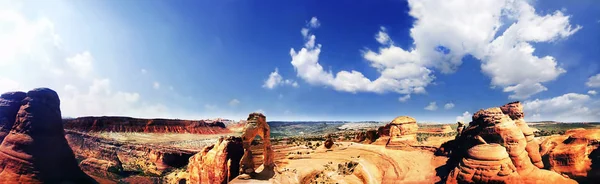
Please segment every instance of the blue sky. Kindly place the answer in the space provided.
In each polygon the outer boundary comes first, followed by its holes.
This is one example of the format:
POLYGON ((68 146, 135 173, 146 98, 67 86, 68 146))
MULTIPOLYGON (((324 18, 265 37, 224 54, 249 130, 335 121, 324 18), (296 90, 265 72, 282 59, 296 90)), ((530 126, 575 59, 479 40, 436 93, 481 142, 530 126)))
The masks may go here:
POLYGON ((254 111, 262 111, 271 120, 388 120, 400 115, 410 115, 424 122, 454 122, 482 108, 497 106, 516 100, 523 101, 528 120, 600 121, 600 102, 595 92, 600 86, 600 2, 591 0, 571 2, 561 1, 470 1, 466 0, 444 1, 425 0, 421 1, 354 1, 350 3, 323 1, 58 1, 2 1, 0 11, 0 48, 6 52, 0 55, 0 91, 23 90, 44 86, 54 88, 61 96, 63 116, 114 115, 192 119, 221 117, 239 120, 254 111))

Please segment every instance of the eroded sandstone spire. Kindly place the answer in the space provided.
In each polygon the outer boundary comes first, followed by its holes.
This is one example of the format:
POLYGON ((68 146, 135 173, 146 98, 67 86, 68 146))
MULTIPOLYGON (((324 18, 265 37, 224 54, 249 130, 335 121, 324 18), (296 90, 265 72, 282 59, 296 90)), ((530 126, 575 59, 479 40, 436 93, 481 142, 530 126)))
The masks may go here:
MULTIPOLYGON (((21 104, 17 113, 9 109, 16 117, 14 124, 0 146, 0 183, 94 183, 96 182, 80 170, 72 150, 68 145, 65 136, 63 128, 60 107, 60 101, 57 93, 50 89, 44 88, 40 88, 29 91, 26 95, 21 104)), ((22 93, 14 93, 11 95, 2 95, 3 99, 14 97, 13 100, 17 100, 21 98, 22 93)), ((6 110, 3 115, 9 115, 6 110)))

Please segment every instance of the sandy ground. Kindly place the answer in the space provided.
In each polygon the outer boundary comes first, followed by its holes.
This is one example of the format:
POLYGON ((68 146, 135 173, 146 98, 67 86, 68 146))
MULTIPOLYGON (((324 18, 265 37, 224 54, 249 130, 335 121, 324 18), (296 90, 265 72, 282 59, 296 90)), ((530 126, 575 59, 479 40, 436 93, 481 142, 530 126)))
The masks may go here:
POLYGON ((379 145, 370 145, 346 142, 337 143, 332 149, 325 149, 322 146, 314 150, 308 149, 304 146, 297 146, 285 148, 276 148, 275 159, 277 166, 275 176, 268 180, 251 180, 235 179, 230 183, 310 183, 315 181, 329 183, 378 183, 434 183, 441 180, 436 175, 435 169, 445 163, 448 158, 442 157, 434 156, 432 152, 419 150, 415 151, 391 150, 379 145), (351 174, 346 174, 340 173, 340 168, 338 164, 346 165, 349 161, 358 163, 351 174), (299 152, 303 154, 296 154, 299 152))

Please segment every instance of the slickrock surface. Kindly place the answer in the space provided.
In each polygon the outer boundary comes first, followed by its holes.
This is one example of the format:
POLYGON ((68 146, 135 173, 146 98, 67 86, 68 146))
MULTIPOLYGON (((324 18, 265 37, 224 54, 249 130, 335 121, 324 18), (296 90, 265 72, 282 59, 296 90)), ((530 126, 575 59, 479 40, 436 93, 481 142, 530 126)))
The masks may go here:
POLYGON ((544 167, 541 156, 539 152, 540 148, 539 146, 540 144, 538 140, 534 138, 534 133, 533 129, 528 126, 524 119, 523 107, 520 102, 512 102, 507 104, 500 107, 503 113, 509 116, 522 131, 527 141, 526 151, 528 152, 528 155, 535 166, 539 168, 543 168, 544 167))
POLYGON ((449 167, 454 168, 450 173, 447 179, 447 183, 477 183, 481 181, 494 181, 500 183, 537 183, 541 182, 556 183, 576 183, 575 181, 564 177, 557 173, 546 170, 539 169, 534 163, 536 159, 532 159, 527 149, 529 143, 523 130, 528 131, 528 127, 521 126, 512 119, 514 118, 518 119, 523 117, 522 112, 518 112, 520 104, 517 102, 506 105, 501 108, 491 108, 484 110, 480 110, 473 115, 473 120, 456 141, 455 146, 448 163, 449 167), (513 166, 502 162, 497 162, 498 159, 503 159, 505 154, 499 146, 504 147, 513 166), (480 165, 481 162, 490 165, 495 167, 475 169, 472 165, 480 165), (512 170, 516 171, 518 176, 507 175, 512 170), (494 164, 483 161, 495 160, 494 164), (487 144, 493 145, 493 146, 480 147, 487 144), (504 171, 501 168, 506 165, 504 171), (500 164, 500 170, 497 169, 500 164))
POLYGON ((0 144, 6 136, 10 131, 15 121, 17 112, 18 112, 21 106, 22 100, 26 97, 26 93, 22 92, 9 92, 1 95, 0 98, 0 144))
POLYGON ((568 131, 563 135, 552 136, 548 138, 541 144, 543 157, 544 159, 546 168, 559 173, 564 174, 582 183, 594 183, 600 181, 600 129, 594 129, 590 130, 582 129, 573 129, 568 131))
POLYGON ((226 127, 224 123, 218 121, 214 122, 195 121, 187 120, 161 119, 141 119, 125 117, 82 117, 80 118, 64 120, 64 125, 66 129, 87 132, 133 132, 156 133, 183 133, 206 134, 210 134, 229 133, 230 131, 226 127))
MULTIPOLYGON (((16 117, 11 130, 6 136, 0 146, 0 183, 97 183, 93 179, 84 173, 78 166, 73 152, 65 140, 60 108, 60 101, 57 93, 50 89, 44 88, 40 88, 29 91, 26 95, 27 96, 22 102, 19 111, 11 116, 16 117)), ((11 120, 10 116, 16 111, 3 109, 2 117, 3 121, 11 120)), ((1 96, 5 100, 11 98, 11 94, 1 96)), ((13 93, 12 96, 17 95, 16 99, 20 98, 19 93, 13 93)), ((8 105, 3 107, 11 107, 11 103, 3 103, 8 105)))
POLYGON ((214 145, 205 147, 200 153, 198 153, 189 159, 188 171, 189 175, 189 183, 227 183, 231 180, 239 175, 240 161, 244 152, 241 138, 237 137, 229 137, 225 139, 221 139, 214 145))

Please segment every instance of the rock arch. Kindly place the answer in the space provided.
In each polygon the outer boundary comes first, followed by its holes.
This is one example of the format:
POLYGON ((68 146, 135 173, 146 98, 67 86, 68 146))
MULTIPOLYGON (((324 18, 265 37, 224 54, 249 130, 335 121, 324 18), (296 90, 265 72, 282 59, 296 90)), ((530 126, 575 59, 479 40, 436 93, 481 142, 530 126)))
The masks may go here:
POLYGON ((247 123, 243 132, 242 137, 244 152, 240 164, 240 174, 256 175, 255 171, 254 164, 252 157, 252 152, 250 148, 252 142, 257 135, 260 136, 263 142, 264 149, 263 154, 263 169, 262 173, 266 173, 273 172, 274 168, 273 156, 273 152, 270 140, 270 128, 266 121, 266 117, 261 113, 252 113, 248 115, 247 123))

